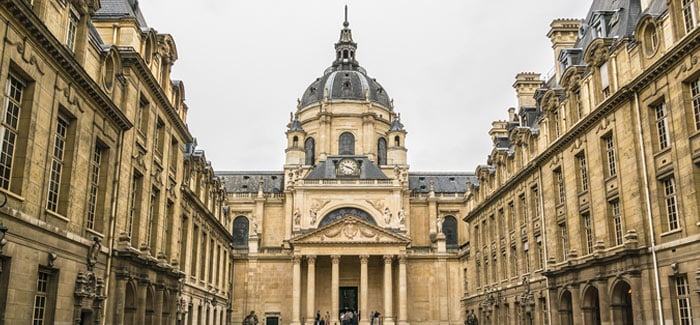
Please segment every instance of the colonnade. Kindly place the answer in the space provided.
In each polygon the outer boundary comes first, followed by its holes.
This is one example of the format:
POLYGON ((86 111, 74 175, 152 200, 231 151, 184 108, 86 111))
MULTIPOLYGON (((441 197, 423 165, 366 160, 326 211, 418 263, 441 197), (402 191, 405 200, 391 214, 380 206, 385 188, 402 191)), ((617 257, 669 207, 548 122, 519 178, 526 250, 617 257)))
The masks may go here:
MULTIPOLYGON (((407 287, 406 256, 383 255, 384 266, 383 283, 383 292, 384 308, 382 314, 385 325, 391 325, 395 324, 393 292, 393 260, 398 259, 398 324, 407 324, 407 287)), ((301 280, 301 265, 302 259, 306 259, 307 265, 306 310, 305 320, 313 320, 316 312, 316 255, 295 255, 293 259, 292 312, 292 324, 301 324, 301 299, 302 295, 301 280)), ((369 315, 368 304, 368 264, 370 255, 359 255, 360 265, 359 310, 364 315, 369 315)), ((339 301, 340 255, 330 255, 331 261, 331 307, 334 313, 331 317, 336 317, 335 313, 340 309, 339 301)), ((359 324, 369 324, 369 316, 363 316, 359 324)))

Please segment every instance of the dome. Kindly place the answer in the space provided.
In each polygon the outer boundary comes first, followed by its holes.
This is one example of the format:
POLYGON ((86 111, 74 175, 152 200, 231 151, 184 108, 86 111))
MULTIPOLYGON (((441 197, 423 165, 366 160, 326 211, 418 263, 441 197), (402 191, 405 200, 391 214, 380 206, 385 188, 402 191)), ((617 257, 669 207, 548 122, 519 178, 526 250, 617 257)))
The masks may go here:
POLYGON ((336 58, 331 67, 327 68, 322 77, 316 79, 305 91, 299 103, 301 109, 310 105, 322 102, 326 96, 329 101, 340 100, 346 100, 369 101, 382 106, 389 110, 393 110, 391 100, 383 87, 374 79, 368 77, 365 69, 360 66, 356 59, 357 44, 353 40, 347 17, 347 5, 346 14, 339 40, 335 45, 336 58))
POLYGON ((354 100, 363 101, 368 100, 391 110, 391 100, 384 88, 374 79, 368 77, 363 69, 359 66, 354 69, 339 69, 329 68, 323 76, 317 79, 306 89, 301 100, 301 108, 306 107, 313 104, 321 102, 327 94, 328 100, 354 100))

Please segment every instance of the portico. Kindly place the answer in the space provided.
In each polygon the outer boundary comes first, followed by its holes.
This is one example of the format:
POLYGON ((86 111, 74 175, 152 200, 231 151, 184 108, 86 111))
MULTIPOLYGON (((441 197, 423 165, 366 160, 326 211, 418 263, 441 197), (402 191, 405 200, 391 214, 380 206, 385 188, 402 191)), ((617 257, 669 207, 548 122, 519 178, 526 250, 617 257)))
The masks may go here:
POLYGON ((407 324, 406 250, 409 240, 405 237, 354 217, 346 217, 320 229, 299 236, 290 242, 294 248, 292 279, 292 324, 312 324, 317 311, 321 311, 322 316, 329 310, 331 317, 331 321, 338 320, 339 312, 346 309, 354 310, 359 313, 360 324, 369 324, 369 315, 371 311, 379 311, 386 325, 407 324), (353 292, 357 292, 357 297, 351 297, 353 292), (341 298, 341 287, 345 295, 341 298))

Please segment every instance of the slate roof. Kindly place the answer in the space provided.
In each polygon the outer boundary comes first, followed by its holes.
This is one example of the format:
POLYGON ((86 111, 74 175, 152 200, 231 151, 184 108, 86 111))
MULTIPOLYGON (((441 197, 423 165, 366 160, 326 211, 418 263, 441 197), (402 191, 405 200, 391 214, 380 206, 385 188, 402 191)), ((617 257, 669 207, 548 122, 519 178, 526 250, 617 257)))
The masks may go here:
POLYGON ((664 13, 668 10, 667 0, 653 0, 645 10, 640 17, 648 14, 654 17, 658 17, 664 13))
POLYGON ((337 156, 329 156, 327 160, 319 162, 319 163, 309 174, 305 179, 336 179, 336 166, 334 162, 338 163, 341 159, 351 157, 360 163, 360 179, 385 180, 389 179, 381 170, 381 169, 365 156, 353 156, 339 155, 337 156))
POLYGON ((467 191, 467 182, 474 184, 478 183, 477 177, 473 173, 465 172, 417 172, 413 173, 409 173, 409 189, 414 192, 419 193, 428 193, 430 190, 430 181, 433 180, 434 184, 434 189, 436 193, 463 193, 467 191))
POLYGON ((268 193, 279 193, 284 191, 284 172, 280 171, 219 171, 214 174, 220 178, 227 192, 232 193, 258 193, 259 181, 262 177, 263 183, 263 192, 268 193))
POLYGON ((301 108, 316 103, 320 103, 323 99, 327 90, 329 100, 355 100, 364 101, 368 94, 370 101, 380 104, 389 109, 391 108, 391 101, 386 91, 375 79, 368 77, 365 70, 360 67, 352 68, 347 68, 342 67, 337 70, 331 68, 327 69, 323 76, 316 79, 305 91, 301 99, 301 108))
POLYGON ((579 38, 574 47, 585 50, 596 37, 594 33, 593 19, 596 14, 602 12, 609 12, 610 16, 606 16, 607 28, 607 33, 606 38, 612 38, 621 39, 633 36, 639 18, 641 14, 641 9, 640 0, 618 0, 614 1, 606 0, 594 0, 588 13, 582 24, 583 30, 583 34, 579 38))
POLYGON ((148 26, 138 5, 138 0, 100 0, 101 8, 98 10, 93 18, 97 20, 102 19, 132 18, 136 19, 141 28, 147 28, 148 26))

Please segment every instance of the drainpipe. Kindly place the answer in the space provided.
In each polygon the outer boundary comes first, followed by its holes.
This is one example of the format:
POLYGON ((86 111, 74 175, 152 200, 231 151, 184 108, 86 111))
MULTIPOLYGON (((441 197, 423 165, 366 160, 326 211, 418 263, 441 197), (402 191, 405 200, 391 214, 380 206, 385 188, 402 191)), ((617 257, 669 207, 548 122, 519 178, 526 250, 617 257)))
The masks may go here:
POLYGON ((662 300, 660 290, 660 282, 659 267, 656 252, 656 240, 652 213, 651 208, 649 182, 645 149, 643 142, 643 131, 640 111, 639 94, 635 90, 634 94, 635 104, 635 114, 637 121, 637 130, 639 138, 640 150, 642 163, 643 179, 645 191, 645 201, 650 232, 651 248, 653 263, 655 282, 656 299, 658 311, 658 320, 659 324, 663 324, 663 311, 662 300))

